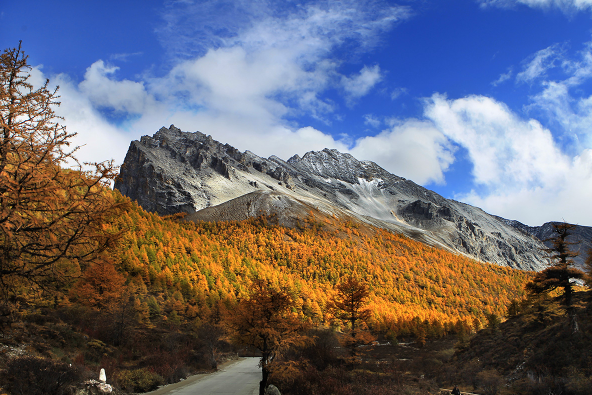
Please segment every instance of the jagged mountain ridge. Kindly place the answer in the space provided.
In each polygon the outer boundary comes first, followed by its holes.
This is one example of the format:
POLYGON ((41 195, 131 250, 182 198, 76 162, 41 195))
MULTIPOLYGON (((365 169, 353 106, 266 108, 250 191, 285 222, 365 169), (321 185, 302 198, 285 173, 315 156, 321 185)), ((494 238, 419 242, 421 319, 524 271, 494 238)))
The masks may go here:
MULTIPOLYGON (((575 225, 567 239, 567 243, 571 243, 570 248, 571 251, 578 254, 573 260, 576 267, 583 269, 589 252, 592 251, 592 227, 579 225, 575 225)), ((540 226, 529 226, 515 220, 508 220, 497 216, 497 218, 509 225, 525 233, 533 236, 542 241, 546 247, 552 247, 552 240, 555 236, 553 225, 559 222, 547 222, 540 226)))
POLYGON ((318 210, 328 215, 349 216, 369 224, 405 234, 420 241, 472 257, 478 260, 529 270, 539 270, 548 262, 542 244, 538 239, 475 207, 445 198, 410 181, 392 174, 371 161, 359 161, 351 155, 328 149, 318 152, 309 152, 301 157, 296 155, 286 161, 274 156, 262 158, 249 151, 241 152, 228 144, 223 144, 199 132, 192 133, 184 132, 172 125, 168 128, 161 128, 153 137, 145 136, 131 143, 115 187, 123 194, 137 201, 144 209, 161 214, 184 212, 192 214, 189 218, 214 220, 219 219, 240 219, 260 213, 281 213, 286 223, 310 209, 318 210))

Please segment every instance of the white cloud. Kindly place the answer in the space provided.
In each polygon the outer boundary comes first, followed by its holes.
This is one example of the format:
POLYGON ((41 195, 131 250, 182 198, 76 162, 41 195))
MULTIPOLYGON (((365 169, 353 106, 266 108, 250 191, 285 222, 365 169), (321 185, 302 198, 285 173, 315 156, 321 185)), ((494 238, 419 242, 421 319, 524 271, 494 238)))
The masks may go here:
POLYGON ((142 52, 135 52, 133 53, 124 53, 112 54, 110 57, 110 59, 118 61, 123 61, 125 62, 129 60, 129 58, 142 55, 144 53, 142 52))
POLYGON ((347 95, 347 98, 350 103, 354 100, 362 97, 369 93, 369 92, 382 78, 379 65, 376 65, 370 68, 366 66, 363 67, 358 74, 351 77, 341 76, 341 83, 347 95))
POLYGON ((163 18, 166 23, 157 30, 162 44, 170 53, 171 57, 187 59, 202 56, 210 49, 240 45, 249 50, 263 46, 284 46, 288 44, 300 46, 310 46, 309 53, 316 49, 340 44, 350 40, 356 41, 364 50, 373 46, 380 41, 380 33, 390 29, 393 24, 410 17, 410 8, 401 6, 392 6, 385 1, 365 0, 345 0, 338 2, 322 0, 291 4, 283 2, 271 2, 267 0, 205 0, 180 2, 172 0, 167 2, 163 18))
POLYGON ((484 208, 488 211, 512 219, 517 219, 530 225, 540 225, 545 222, 552 221, 564 221, 589 226, 592 221, 592 216, 589 209, 589 203, 592 196, 592 150, 584 150, 581 154, 572 158, 567 162, 561 164, 561 168, 564 173, 564 181, 557 183, 548 183, 542 186, 530 188, 523 188, 506 192, 499 190, 495 193, 483 196, 473 192, 461 197, 469 203, 484 208))
POLYGON ((359 159, 372 160, 393 173, 412 180, 420 184, 426 184, 431 182, 444 183, 444 173, 454 161, 453 148, 448 141, 445 135, 430 122, 411 119, 403 121, 393 122, 393 126, 377 135, 360 138, 350 153, 359 159))
MULTIPOLYGON (((78 154, 82 161, 94 161, 112 158, 121 163, 129 142, 145 134, 153 134, 160 126, 173 124, 187 131, 199 130, 221 141, 228 141, 242 150, 249 149, 262 155, 274 154, 286 158, 294 154, 327 147, 347 150, 347 137, 340 141, 316 129, 299 125, 287 120, 305 114, 326 122, 340 104, 325 97, 324 92, 330 88, 343 88, 347 93, 346 102, 368 93, 380 78, 379 66, 362 68, 359 75, 343 78, 337 71, 342 62, 334 59, 334 49, 345 45, 352 51, 362 53, 374 47, 379 41, 382 33, 410 16, 409 9, 379 1, 308 2, 288 9, 264 0, 242 1, 206 1, 166 2, 165 25, 158 32, 164 47, 169 49, 170 73, 156 77, 145 74, 133 80, 117 79, 118 68, 99 60, 89 66, 82 81, 78 83, 62 75, 50 77, 61 85, 62 105, 58 113, 64 116, 69 130, 80 133, 75 143, 87 145, 78 154)), ((39 78, 46 77, 38 70, 39 78)))
POLYGON ((592 0, 477 0, 483 7, 494 6, 492 7, 510 8, 519 5, 523 5, 535 8, 549 9, 550 8, 558 8, 567 13, 584 10, 592 8, 592 0))
POLYGON ((510 79, 512 79, 511 78, 513 74, 513 68, 510 67, 506 73, 501 74, 497 80, 492 82, 491 84, 494 86, 497 86, 506 81, 510 79))
POLYGON ((395 100, 401 96, 405 94, 409 91, 405 88, 395 88, 391 93, 391 100, 395 100))
POLYGON ((546 71, 556 66, 556 62, 559 60, 562 51, 558 44, 556 44, 539 51, 534 54, 524 62, 525 64, 522 71, 516 75, 516 81, 520 83, 521 82, 530 83, 537 79, 546 77, 546 71))
POLYGON ((457 197, 470 204, 483 208, 487 211, 511 219, 517 219, 531 226, 537 226, 550 221, 566 221, 572 223, 589 226, 592 222, 592 215, 589 208, 592 197, 592 150, 586 150, 561 166, 565 177, 562 183, 548 183, 542 186, 529 188, 525 187, 506 192, 502 190, 484 196, 474 192, 457 197))
POLYGON ((589 209, 589 203, 592 198, 592 150, 586 150, 572 157, 563 152, 554 140, 550 131, 534 120, 523 120, 501 103, 483 96, 471 96, 455 100, 447 100, 444 96, 434 95, 426 104, 425 114, 445 136, 466 149, 473 166, 473 175, 476 185, 482 187, 456 198, 507 218, 517 219, 532 225, 540 225, 543 221, 562 220, 578 223, 592 223, 592 213, 589 209))
POLYGON ((589 81, 592 77, 592 43, 587 43, 582 51, 578 53, 577 59, 568 59, 564 57, 562 63, 563 79, 553 80, 542 80, 543 89, 538 93, 530 97, 532 102, 526 109, 532 112, 540 112, 549 119, 550 123, 557 127, 558 131, 563 133, 562 137, 569 150, 577 154, 583 149, 592 148, 592 138, 590 132, 590 126, 592 122, 592 96, 585 96, 581 94, 585 91, 578 88, 583 84, 589 81))
POLYGON ((508 186, 515 185, 537 185, 551 178, 562 177, 561 173, 553 174, 564 155, 554 145, 551 133, 534 120, 522 121, 504 105, 490 98, 479 96, 472 96, 451 101, 440 95, 434 95, 428 102, 426 108, 426 116, 449 138, 467 149, 474 166, 473 174, 477 183, 493 187, 500 185, 508 186))
POLYGON ((44 65, 40 64, 35 66, 31 68, 29 78, 27 82, 31 84, 34 88, 42 87, 46 80, 46 76, 44 74, 42 70, 44 65))
MULTIPOLYGON (((345 43, 354 50, 364 51, 373 46, 382 32, 390 28, 397 22, 409 17, 409 9, 373 1, 311 2, 286 12, 278 12, 273 2, 257 1, 201 1, 172 4, 165 17, 169 22, 161 35, 164 46, 175 48, 180 37, 184 47, 197 48, 192 52, 199 55, 178 62, 167 77, 150 80, 149 90, 159 97, 181 99, 176 102, 175 124, 183 129, 181 122, 194 125, 205 131, 209 130, 220 140, 231 141, 240 149, 250 149, 263 155, 272 154, 289 157, 298 149, 306 150, 304 142, 312 149, 322 142, 328 147, 345 148, 344 144, 318 131, 314 133, 285 121, 286 117, 305 114, 328 123, 338 104, 324 97, 323 92, 329 88, 339 86, 343 79, 337 71, 340 63, 332 58, 332 50, 345 43), (193 111, 181 114, 182 107, 190 107, 193 111)), ((346 102, 351 105, 351 99, 367 93, 379 78, 379 67, 363 68, 359 75, 348 79, 346 102)), ((173 57, 188 58, 180 48, 172 53, 173 57)))
POLYGON ((365 115, 364 116, 364 124, 370 126, 374 128, 378 128, 381 124, 382 123, 381 120, 374 115, 372 114, 367 114, 365 115))
POLYGON ((53 77, 50 83, 60 86, 61 105, 55 109, 56 113, 64 118, 62 123, 66 126, 69 133, 78 133, 72 140, 72 147, 81 146, 75 156, 82 162, 102 162, 113 158, 117 164, 121 164, 129 147, 130 139, 123 130, 107 122, 97 110, 90 99, 80 90, 78 86, 65 75, 61 74, 53 77))
MULTIPOLYGON (((279 10, 273 2, 261 1, 207 1, 171 3, 164 17, 167 23, 161 30, 160 36, 164 46, 172 50, 172 56, 186 60, 176 66, 171 74, 174 78, 172 86, 182 86, 189 91, 191 97, 206 107, 212 104, 208 99, 222 99, 221 104, 230 96, 248 98, 251 106, 263 103, 267 106, 273 104, 279 112, 306 113, 327 123, 327 115, 334 111, 336 104, 320 96, 327 88, 340 86, 345 90, 347 104, 366 94, 381 79, 379 66, 362 68, 359 75, 345 77, 336 72, 341 62, 332 59, 334 49, 346 44, 351 51, 365 51, 375 46, 383 32, 393 27, 395 23, 410 18, 408 7, 390 6, 386 2, 350 0, 337 2, 318 1, 279 10), (187 60, 187 51, 198 54, 187 60), (175 50, 180 42, 184 49, 175 50)), ((284 113, 273 114, 280 118, 284 113)))
POLYGON ((108 66, 101 60, 94 63, 87 69, 83 80, 79 86, 80 91, 97 107, 106 107, 111 108, 117 111, 138 114, 142 113, 148 104, 150 98, 145 89, 143 83, 128 80, 118 81, 108 78, 114 76, 119 67, 108 66))

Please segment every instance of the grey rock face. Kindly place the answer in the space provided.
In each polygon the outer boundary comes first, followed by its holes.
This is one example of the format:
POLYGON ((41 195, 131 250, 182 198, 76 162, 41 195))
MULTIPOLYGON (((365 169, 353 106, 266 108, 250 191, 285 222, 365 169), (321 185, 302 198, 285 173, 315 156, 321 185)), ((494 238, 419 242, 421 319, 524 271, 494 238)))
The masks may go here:
POLYGON ((548 263, 544 246, 539 239, 478 208, 447 199, 408 180, 389 173, 373 162, 356 160, 353 156, 329 149, 318 152, 308 152, 302 157, 296 155, 286 161, 274 156, 264 159, 248 151, 241 152, 229 145, 220 143, 201 133, 183 132, 171 125, 168 129, 163 127, 152 137, 145 136, 131 143, 115 188, 139 203, 144 209, 161 214, 171 214, 179 212, 196 213, 189 218, 200 219, 238 219, 261 214, 277 213, 289 225, 290 219, 315 208, 329 215, 354 217, 363 222, 404 234, 417 240, 480 260, 527 270, 540 270, 548 263))
MULTIPOLYGON (((570 250, 578 254, 573 260, 575 266, 581 269, 584 269, 585 261, 590 251, 592 251, 592 227, 577 225, 575 227, 567 238, 568 243, 571 243, 570 250)), ((535 227, 531 227, 515 220, 508 220, 497 217, 501 220, 513 227, 525 233, 533 236, 542 241, 546 247, 552 247, 552 240, 556 235, 553 226, 556 222, 548 222, 540 226, 535 227)))

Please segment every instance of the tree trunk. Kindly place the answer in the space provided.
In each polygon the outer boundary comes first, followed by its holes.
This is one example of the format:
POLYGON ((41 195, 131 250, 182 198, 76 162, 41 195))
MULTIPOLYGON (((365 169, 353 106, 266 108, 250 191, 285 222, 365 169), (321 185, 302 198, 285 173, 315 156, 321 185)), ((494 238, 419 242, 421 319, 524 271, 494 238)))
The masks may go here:
POLYGON ((213 346, 210 350, 211 366, 211 367, 217 371, 218 369, 218 367, 215 354, 215 349, 213 346))
POLYGON ((269 371, 266 366, 263 366, 262 369, 262 380, 260 381, 259 394, 260 395, 264 395, 267 384, 269 373, 269 371))
POLYGON ((564 297, 565 303, 569 309, 571 308, 572 300, 572 294, 573 292, 571 284, 569 281, 569 278, 568 278, 564 287, 564 297))
POLYGON ((574 311, 571 315, 571 323, 572 333, 574 333, 574 334, 579 332, 579 326, 577 317, 574 311))
POLYGON ((269 373, 268 365, 270 360, 270 353, 267 347, 267 340, 266 337, 264 340, 261 361, 262 373, 262 379, 260 383, 259 395, 264 395, 267 384, 269 373))

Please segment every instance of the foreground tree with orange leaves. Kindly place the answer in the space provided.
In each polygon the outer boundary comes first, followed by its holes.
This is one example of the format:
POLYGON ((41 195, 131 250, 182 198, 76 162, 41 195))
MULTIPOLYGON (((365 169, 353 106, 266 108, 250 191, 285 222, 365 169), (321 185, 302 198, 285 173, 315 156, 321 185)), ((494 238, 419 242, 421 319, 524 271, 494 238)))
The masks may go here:
POLYGON ((111 162, 88 164, 93 170, 84 170, 74 156, 76 148, 70 149, 70 139, 76 135, 67 132, 58 122, 61 118, 55 114, 53 108, 59 105, 57 91, 48 89, 48 81, 36 90, 28 81, 31 69, 19 42, 19 47, 5 50, 0 57, 0 291, 5 298, 31 288, 58 289, 67 281, 79 275, 82 269, 97 258, 98 254, 114 244, 121 234, 105 229, 105 222, 127 204, 123 198, 106 190, 116 175, 116 169, 111 162))
POLYGON ((262 354, 260 364, 262 371, 262 378, 260 385, 259 394, 263 395, 267 386, 267 382, 273 362, 283 351, 290 347, 306 343, 308 339, 303 333, 305 325, 293 312, 295 302, 289 293, 284 289, 277 289, 267 281, 257 279, 251 284, 249 297, 239 301, 236 308, 228 313, 226 323, 233 339, 237 343, 253 347, 259 350, 262 354))
POLYGON ((371 316, 371 311, 365 308, 369 294, 368 286, 351 275, 344 281, 337 285, 337 294, 333 300, 331 306, 335 317, 340 320, 350 325, 350 338, 346 339, 346 345, 349 349, 352 358, 355 358, 357 354, 357 347, 362 344, 366 344, 375 339, 366 331, 362 330, 362 326, 371 316))

